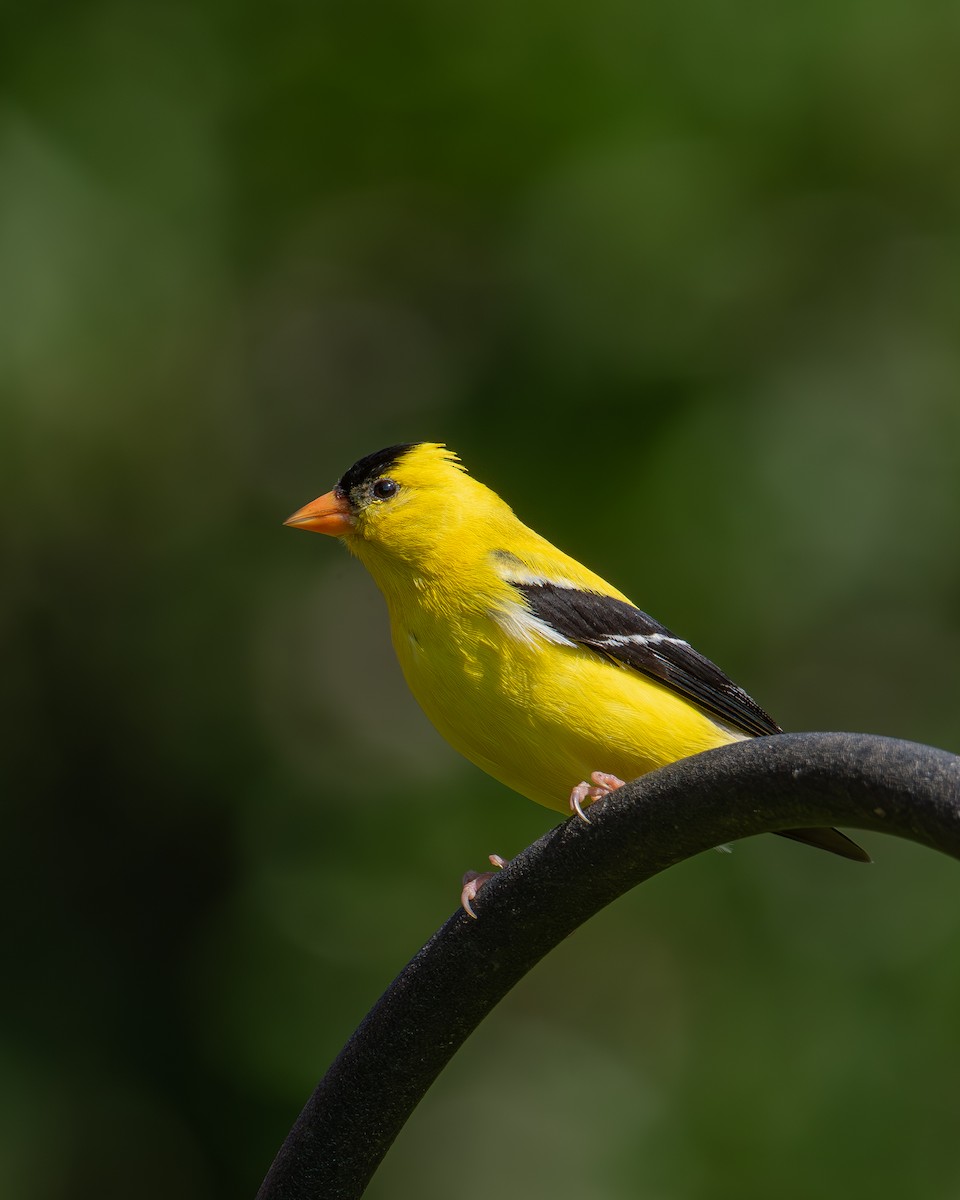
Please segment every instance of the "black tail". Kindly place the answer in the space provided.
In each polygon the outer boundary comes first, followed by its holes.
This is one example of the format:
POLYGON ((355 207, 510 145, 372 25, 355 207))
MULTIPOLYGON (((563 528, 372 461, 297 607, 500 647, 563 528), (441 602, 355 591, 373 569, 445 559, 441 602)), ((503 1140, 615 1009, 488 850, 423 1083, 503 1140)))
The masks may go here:
POLYGON ((841 832, 832 828, 803 828, 790 830, 778 831, 778 835, 832 853, 850 860, 868 863, 873 861, 865 850, 841 832))

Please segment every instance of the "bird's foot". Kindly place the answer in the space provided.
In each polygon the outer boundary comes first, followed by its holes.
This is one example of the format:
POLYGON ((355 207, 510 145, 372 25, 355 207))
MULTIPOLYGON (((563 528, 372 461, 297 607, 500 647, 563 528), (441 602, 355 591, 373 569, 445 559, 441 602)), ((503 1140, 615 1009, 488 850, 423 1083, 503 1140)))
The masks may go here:
MULTIPOLYGON (((494 876, 495 872, 491 871, 481 873, 471 870, 464 873, 462 881, 463 885, 461 893, 461 905, 469 917, 477 920, 477 916, 472 907, 471 902, 485 883, 494 876)), ((496 854, 488 855, 490 863, 499 870, 507 865, 509 861, 496 854)))
POLYGON ((599 771, 594 771, 591 775, 592 785, 584 781, 574 787, 571 792, 569 802, 570 809, 583 822, 589 824, 589 819, 583 811, 583 805, 585 801, 592 803, 624 785, 624 781, 614 775, 599 771))

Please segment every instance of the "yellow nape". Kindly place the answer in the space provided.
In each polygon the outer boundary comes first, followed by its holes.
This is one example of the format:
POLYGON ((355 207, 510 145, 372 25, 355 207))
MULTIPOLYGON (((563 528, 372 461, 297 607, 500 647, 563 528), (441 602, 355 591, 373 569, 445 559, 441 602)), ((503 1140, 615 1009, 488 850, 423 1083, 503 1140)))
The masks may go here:
POLYGON ((461 603, 471 591, 504 595, 511 593, 500 573, 494 570, 493 554, 513 558, 528 575, 566 582, 623 599, 624 595, 521 522, 501 497, 469 474, 456 455, 440 443, 426 442, 412 445, 389 471, 389 477, 400 484, 400 491, 388 504, 368 506, 358 513, 353 533, 344 539, 387 595, 422 587, 425 580, 461 603))

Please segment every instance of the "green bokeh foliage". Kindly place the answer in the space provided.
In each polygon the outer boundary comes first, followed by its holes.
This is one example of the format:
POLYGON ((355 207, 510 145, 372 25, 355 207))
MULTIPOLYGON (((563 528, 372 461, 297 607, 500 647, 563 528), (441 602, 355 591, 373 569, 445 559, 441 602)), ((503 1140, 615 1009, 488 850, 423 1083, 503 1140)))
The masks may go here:
MULTIPOLYGON (((554 819, 462 764, 425 723, 398 678, 374 586, 336 545, 283 531, 279 522, 362 454, 397 440, 445 439, 528 520, 717 659, 789 728, 878 731, 960 750, 960 290, 956 7, 848 0, 800 5, 590 4, 235 5, 199 0, 192 4, 51 3, 11 8, 0 43, 0 604, 6 928, 0 1035, 0 1193, 21 1200, 250 1196, 309 1089, 382 988, 455 904, 459 872, 493 850, 512 855, 554 819)), ((506 1001, 437 1084, 379 1173, 370 1196, 737 1197, 956 1195, 960 1182, 953 1141, 960 999, 960 880, 945 858, 873 837, 868 871, 767 838, 686 864, 622 901, 563 946, 506 1001)))

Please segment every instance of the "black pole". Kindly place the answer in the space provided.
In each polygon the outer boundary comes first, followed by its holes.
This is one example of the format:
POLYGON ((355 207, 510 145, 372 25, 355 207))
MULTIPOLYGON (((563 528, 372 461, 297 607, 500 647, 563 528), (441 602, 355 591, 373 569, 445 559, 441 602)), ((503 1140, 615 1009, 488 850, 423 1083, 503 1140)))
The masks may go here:
POLYGON ((840 826, 886 832, 960 858, 960 757, 923 745, 862 734, 808 733, 761 737, 685 759, 634 781, 589 810, 590 826, 571 818, 539 839, 484 887, 474 905, 480 919, 473 921, 458 910, 401 972, 360 1025, 311 1096, 281 1148, 258 1193, 258 1200, 352 1200, 360 1196, 397 1134, 440 1071, 483 1018, 530 968, 579 925, 633 886, 704 849, 752 835, 797 827, 840 826))

